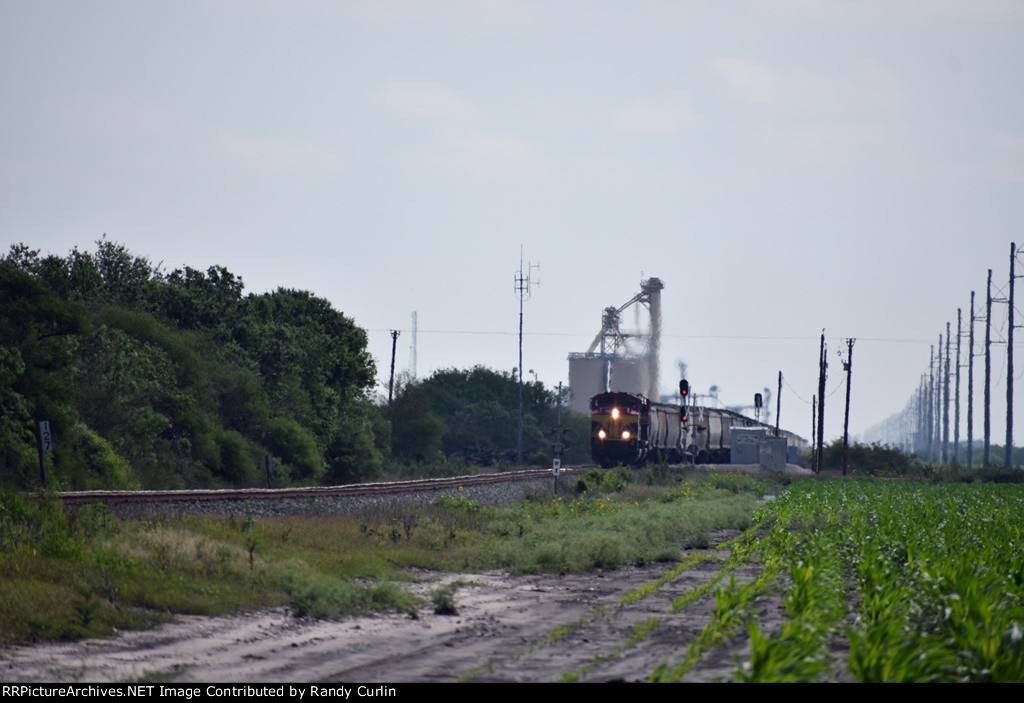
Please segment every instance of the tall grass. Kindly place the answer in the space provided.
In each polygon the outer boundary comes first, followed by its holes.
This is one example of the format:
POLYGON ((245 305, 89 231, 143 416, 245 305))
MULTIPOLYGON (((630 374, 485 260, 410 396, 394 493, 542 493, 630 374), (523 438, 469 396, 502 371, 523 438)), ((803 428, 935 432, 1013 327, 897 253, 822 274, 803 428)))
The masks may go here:
POLYGON ((749 526, 759 495, 772 489, 766 484, 720 487, 721 479, 692 479, 669 487, 629 484, 619 476, 571 499, 543 496, 500 508, 479 505, 457 494, 442 498, 433 505, 394 505, 359 516, 255 518, 249 513, 227 517, 116 518, 100 505, 66 512, 54 496, 32 499, 10 490, 0 493, 0 645, 99 635, 118 629, 146 627, 175 613, 217 614, 241 608, 287 606, 296 615, 333 618, 374 610, 413 612, 421 605, 401 584, 409 580, 407 566, 459 572, 498 568, 519 572, 567 572, 678 558, 681 550, 708 545, 711 531, 749 526))

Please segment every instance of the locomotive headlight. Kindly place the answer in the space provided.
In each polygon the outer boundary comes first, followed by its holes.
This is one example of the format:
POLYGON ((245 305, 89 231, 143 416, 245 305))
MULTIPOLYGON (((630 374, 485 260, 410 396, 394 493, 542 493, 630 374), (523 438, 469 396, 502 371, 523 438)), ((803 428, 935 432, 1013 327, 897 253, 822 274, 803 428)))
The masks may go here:
POLYGON ((600 429, 598 432, 598 437, 603 440, 607 437, 606 433, 604 429, 600 429))
POLYGON ((612 415, 613 420, 618 420, 620 416, 620 412, 618 408, 613 408, 611 412, 611 417, 612 415))
POLYGON ((628 440, 630 437, 630 433, 628 430, 624 430, 621 435, 623 440, 628 440))

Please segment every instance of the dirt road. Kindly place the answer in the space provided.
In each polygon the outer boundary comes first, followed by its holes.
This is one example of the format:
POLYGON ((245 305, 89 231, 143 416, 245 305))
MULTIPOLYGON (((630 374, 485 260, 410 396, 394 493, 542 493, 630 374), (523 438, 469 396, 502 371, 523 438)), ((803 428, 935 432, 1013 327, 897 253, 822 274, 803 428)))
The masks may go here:
MULTIPOLYGON (((460 681, 549 682, 571 677, 581 681, 645 681, 661 662, 682 660, 688 645, 709 621, 714 599, 709 595, 674 614, 671 601, 719 574, 724 554, 687 570, 644 599, 624 606, 621 596, 640 585, 654 581, 676 564, 658 564, 580 575, 416 574, 421 580, 411 588, 427 598, 418 618, 398 614, 353 618, 338 622, 294 618, 282 610, 211 618, 189 616, 151 631, 124 633, 114 638, 13 649, 0 654, 0 679, 5 681, 126 682, 145 680, 217 682, 439 682, 460 681), (456 615, 436 615, 430 606, 429 592, 456 579, 465 582, 455 593, 456 615), (659 623, 637 642, 631 639, 637 626, 651 623, 655 617, 659 623)), ((743 642, 732 642, 717 648, 686 674, 685 681, 731 680, 743 642)), ((764 600, 758 620, 763 628, 773 620, 779 604, 764 600)), ((756 574, 740 572, 736 578, 753 578, 756 574)))

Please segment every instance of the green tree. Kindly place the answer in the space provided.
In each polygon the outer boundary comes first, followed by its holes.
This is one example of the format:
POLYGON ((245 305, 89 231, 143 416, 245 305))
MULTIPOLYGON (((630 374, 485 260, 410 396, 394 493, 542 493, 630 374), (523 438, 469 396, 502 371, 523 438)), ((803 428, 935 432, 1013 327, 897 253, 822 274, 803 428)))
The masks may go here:
POLYGON ((79 335, 88 327, 80 307, 62 301, 9 258, 0 260, 0 481, 12 481, 23 485, 37 482, 38 471, 35 458, 34 422, 48 419, 56 437, 68 436, 76 421, 65 376, 73 361, 79 335))
MULTIPOLYGON (((513 374, 478 366, 468 370, 447 369, 436 372, 421 384, 429 396, 432 407, 448 428, 444 441, 444 451, 449 455, 463 456, 475 461, 487 463, 494 459, 513 459, 518 446, 519 408, 519 382, 513 374)), ((557 423, 557 394, 538 381, 523 383, 523 456, 550 456, 556 438, 554 428, 557 423)), ((572 433, 562 437, 579 461, 589 456, 589 421, 585 432, 574 431, 581 424, 563 408, 563 423, 574 428, 572 433)))
POLYGON ((25 373, 25 366, 18 349, 14 347, 0 346, 0 479, 9 480, 13 479, 22 484, 32 473, 36 462, 36 455, 34 447, 33 422, 30 403, 16 388, 20 377, 25 373))
POLYGON ((328 469, 321 482, 334 485, 360 482, 378 477, 383 470, 385 460, 390 457, 391 437, 391 426, 371 404, 367 398, 351 405, 340 421, 338 430, 327 448, 326 457, 328 469))
POLYGON ((75 248, 65 257, 41 254, 21 243, 0 261, 0 459, 4 477, 29 485, 35 472, 33 425, 36 418, 49 418, 60 443, 53 457, 57 475, 77 485, 124 484, 137 480, 147 487, 179 487, 208 484, 249 485, 258 480, 262 455, 268 449, 285 463, 289 483, 313 483, 329 474, 331 480, 359 480, 378 475, 390 450, 390 425, 368 402, 367 392, 376 375, 364 331, 325 300, 308 292, 282 289, 266 294, 245 296, 241 279, 219 265, 202 271, 186 267, 166 276, 124 246, 102 238, 93 254, 75 248))
POLYGON ((196 329, 203 328, 219 331, 230 331, 237 322, 241 309, 243 281, 225 268, 218 266, 210 266, 205 273, 189 267, 177 270, 168 275, 159 290, 157 306, 162 315, 182 329, 196 329))
POLYGON ((392 426, 392 451, 396 459, 408 462, 432 462, 442 458, 442 439, 446 430, 445 423, 432 409, 430 395, 421 384, 412 384, 404 387, 387 410, 386 415, 392 426))

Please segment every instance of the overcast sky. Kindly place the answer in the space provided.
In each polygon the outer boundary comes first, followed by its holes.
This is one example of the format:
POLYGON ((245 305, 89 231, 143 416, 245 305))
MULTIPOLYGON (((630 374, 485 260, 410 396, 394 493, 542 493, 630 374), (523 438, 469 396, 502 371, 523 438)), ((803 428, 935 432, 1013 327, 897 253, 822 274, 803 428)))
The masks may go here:
MULTIPOLYGON (((930 349, 962 306, 966 330, 971 289, 977 291, 983 313, 987 269, 993 268, 997 295, 1006 295, 1010 241, 1024 239, 1024 4, 1016 0, 698 2, 437 0, 431 1, 89 0, 0 0, 0 246, 22 241, 48 254, 90 249, 103 234, 164 268, 224 266, 243 278, 249 293, 284 287, 311 290, 366 328, 385 392, 393 329, 399 329, 397 370, 410 369, 411 313, 418 311, 417 374, 479 364, 510 371, 517 363, 518 300, 512 283, 521 257, 540 266, 525 312, 524 366, 549 386, 568 379, 567 353, 584 350, 600 328, 602 308, 626 302, 649 275, 664 280, 663 385, 670 391, 681 359, 696 392, 718 384, 724 402, 741 405, 784 373, 782 425, 808 437, 822 328, 830 344, 830 393, 844 382, 836 349, 855 336, 851 430, 857 433, 904 407, 927 369, 930 349)), ((993 349, 993 439, 1004 439, 1005 345, 993 349)), ((826 405, 826 437, 842 434, 842 389, 826 405)), ((1006 305, 996 305, 994 338, 1006 338, 1006 305)), ((980 435, 980 366, 976 367, 975 432, 980 435)))

